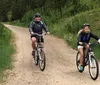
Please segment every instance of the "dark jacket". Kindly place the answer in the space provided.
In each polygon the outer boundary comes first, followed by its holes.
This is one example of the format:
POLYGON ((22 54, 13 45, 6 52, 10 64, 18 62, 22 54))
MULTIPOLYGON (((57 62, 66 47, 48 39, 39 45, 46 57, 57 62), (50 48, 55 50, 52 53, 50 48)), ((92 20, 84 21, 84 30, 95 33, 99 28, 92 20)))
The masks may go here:
POLYGON ((40 34, 42 34, 43 29, 47 32, 48 32, 48 28, 46 27, 45 23, 41 22, 43 21, 37 22, 34 20, 30 23, 29 31, 32 32, 40 34))
POLYGON ((80 45, 79 42, 87 43, 88 44, 91 38, 91 37, 97 40, 99 40, 99 38, 95 35, 90 32, 91 33, 87 33, 81 32, 78 38, 78 45, 80 45))

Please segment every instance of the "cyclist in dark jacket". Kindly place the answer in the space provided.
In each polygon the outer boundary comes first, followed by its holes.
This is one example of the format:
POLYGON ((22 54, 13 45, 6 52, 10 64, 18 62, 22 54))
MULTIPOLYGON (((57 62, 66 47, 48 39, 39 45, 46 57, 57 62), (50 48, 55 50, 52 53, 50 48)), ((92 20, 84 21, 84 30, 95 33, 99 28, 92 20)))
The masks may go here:
POLYGON ((82 71, 84 70, 83 63, 83 58, 84 54, 83 51, 83 47, 85 47, 88 52, 89 44, 89 42, 91 38, 92 38, 96 39, 100 44, 100 39, 95 35, 91 33, 89 27, 91 26, 89 24, 85 24, 84 23, 83 28, 80 33, 78 39, 78 44, 77 42, 78 46, 78 49, 80 53, 80 61, 79 70, 82 71))
POLYGON ((78 45, 80 45, 80 42, 83 42, 83 44, 88 44, 91 38, 93 38, 97 40, 99 39, 97 36, 90 32, 91 33, 87 33, 81 32, 78 39, 78 45))
MULTIPOLYGON (((33 49, 32 54, 34 56, 36 45, 35 46, 37 36, 35 35, 34 34, 34 33, 41 34, 43 33, 43 28, 48 35, 49 33, 48 29, 43 21, 41 21, 41 17, 39 13, 37 13, 36 12, 35 17, 31 23, 30 24, 29 30, 31 35, 32 45, 33 49)), ((43 43, 44 45, 44 40, 42 36, 41 39, 41 40, 43 43)))

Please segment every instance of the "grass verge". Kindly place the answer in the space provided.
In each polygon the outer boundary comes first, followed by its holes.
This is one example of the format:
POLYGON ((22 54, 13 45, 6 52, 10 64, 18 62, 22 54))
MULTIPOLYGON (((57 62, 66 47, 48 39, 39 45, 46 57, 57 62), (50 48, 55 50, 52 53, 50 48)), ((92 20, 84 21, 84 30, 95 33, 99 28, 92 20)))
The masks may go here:
POLYGON ((13 55, 15 51, 14 46, 12 43, 14 43, 12 41, 13 37, 11 31, 9 30, 1 24, 0 23, 0 28, 1 26, 3 30, 1 35, 0 38, 0 81, 2 82, 5 76, 4 73, 5 70, 12 69, 13 65, 12 64, 12 59, 13 61, 12 55, 13 55))

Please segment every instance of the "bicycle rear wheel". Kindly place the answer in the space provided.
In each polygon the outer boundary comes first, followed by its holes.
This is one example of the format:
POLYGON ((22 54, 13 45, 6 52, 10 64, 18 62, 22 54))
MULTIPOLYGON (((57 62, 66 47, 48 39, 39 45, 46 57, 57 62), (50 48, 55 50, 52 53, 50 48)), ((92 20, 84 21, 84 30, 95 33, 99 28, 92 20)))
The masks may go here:
POLYGON ((93 56, 92 55, 90 60, 89 58, 89 73, 92 79, 95 80, 98 78, 99 74, 99 66, 97 61, 95 57, 93 56))
POLYGON ((39 66, 41 71, 44 71, 46 64, 46 57, 44 51, 41 49, 39 57, 39 66))

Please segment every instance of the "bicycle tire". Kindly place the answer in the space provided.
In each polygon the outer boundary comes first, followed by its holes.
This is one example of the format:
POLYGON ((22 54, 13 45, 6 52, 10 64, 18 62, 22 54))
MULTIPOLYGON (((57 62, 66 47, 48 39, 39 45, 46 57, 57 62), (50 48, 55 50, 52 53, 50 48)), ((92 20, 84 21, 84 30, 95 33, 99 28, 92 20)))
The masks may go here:
POLYGON ((79 52, 77 52, 76 59, 76 65, 79 72, 80 72, 79 68, 78 67, 80 62, 79 57, 79 52))
POLYGON ((91 62, 89 59, 89 73, 92 79, 95 80, 98 78, 99 74, 99 67, 97 59, 93 56, 91 56, 91 62), (94 59, 97 69, 96 68, 96 73, 95 77, 93 76, 91 72, 91 68, 95 68, 90 66, 92 65, 90 65, 92 61, 92 59, 94 59))
MULTIPOLYGON (((44 51, 41 48, 40 55, 39 56, 41 56, 41 59, 39 59, 39 66, 41 71, 44 71, 46 65, 46 57, 44 51), (42 66, 43 65, 43 66, 42 66)), ((40 58, 40 57, 39 57, 40 58)))
POLYGON ((36 56, 37 51, 36 49, 35 54, 35 58, 34 56, 35 64, 36 65, 38 65, 38 59, 39 61, 38 56, 37 54, 36 56))

